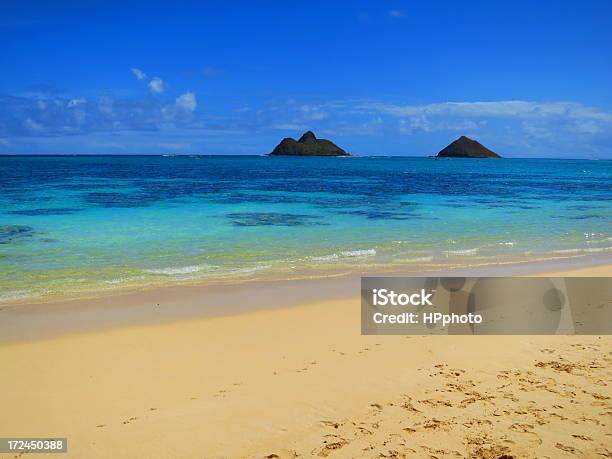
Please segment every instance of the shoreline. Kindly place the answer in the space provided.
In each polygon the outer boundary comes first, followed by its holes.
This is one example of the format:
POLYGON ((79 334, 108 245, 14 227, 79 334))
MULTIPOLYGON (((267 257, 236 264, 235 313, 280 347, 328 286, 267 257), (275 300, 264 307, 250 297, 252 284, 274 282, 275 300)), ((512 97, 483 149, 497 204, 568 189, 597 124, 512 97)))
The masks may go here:
MULTIPOLYGON (((50 302, 37 302, 0 305, 0 344, 22 341, 37 340, 68 334, 142 325, 152 325, 168 322, 206 319, 243 314, 265 310, 281 309, 329 301, 359 298, 360 278, 368 276, 399 276, 401 272, 372 272, 324 278, 276 281, 252 281, 222 284, 186 285, 182 284, 127 291, 114 292, 90 298, 67 299, 50 302)), ((414 276, 480 276, 484 277, 503 276, 563 275, 610 276, 612 261, 609 256, 587 257, 492 265, 407 274, 414 276)))
POLYGON ((264 270, 259 274, 255 274, 258 270, 253 271, 254 276, 247 275, 243 277, 216 277, 211 278, 201 277, 169 279, 139 284, 118 283, 112 287, 105 288, 95 283, 91 288, 46 294, 25 294, 19 290, 6 292, 3 294, 14 293, 14 297, 0 297, 0 309, 20 305, 64 303, 70 301, 87 301, 101 298, 162 289, 172 287, 213 287, 231 285, 247 285, 256 283, 308 281, 375 275, 385 275, 389 276, 400 275, 412 276, 429 275, 445 275, 440 273, 466 272, 515 266, 521 270, 526 266, 525 273, 531 272, 531 266, 539 267, 548 264, 554 269, 561 267, 587 266, 612 262, 612 254, 607 250, 590 253, 586 250, 578 255, 555 256, 549 255, 524 259, 508 258, 502 261, 492 261, 496 258, 486 259, 474 259, 472 263, 449 262, 443 263, 439 262, 422 264, 403 263, 375 264, 357 269, 344 265, 342 269, 334 269, 300 273, 296 271, 290 276, 288 272, 280 276, 278 272, 268 276, 264 270))
POLYGON ((47 296, 28 296, 10 299, 0 299, 0 310, 20 306, 64 304, 70 302, 94 300, 162 290, 170 288, 213 288, 229 286, 236 287, 263 284, 281 284, 299 282, 312 282, 370 276, 443 276, 452 275, 471 276, 488 276, 487 272, 498 273, 502 275, 530 275, 538 272, 587 268, 612 263, 612 253, 585 254, 575 256, 535 258, 528 260, 514 260, 491 262, 484 262, 464 265, 448 263, 447 265, 434 264, 428 265, 397 265, 384 269, 384 265, 372 265, 371 269, 348 271, 344 270, 340 271, 279 278, 274 277, 200 278, 177 280, 139 285, 118 285, 112 288, 84 290, 79 293, 58 293, 47 296))

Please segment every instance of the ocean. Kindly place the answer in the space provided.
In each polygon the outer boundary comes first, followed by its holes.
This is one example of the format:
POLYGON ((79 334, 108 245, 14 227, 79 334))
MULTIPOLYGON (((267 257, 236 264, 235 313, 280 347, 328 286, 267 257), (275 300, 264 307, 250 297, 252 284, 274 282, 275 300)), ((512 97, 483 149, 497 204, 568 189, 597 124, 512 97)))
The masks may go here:
POLYGON ((257 279, 287 279, 321 277, 363 272, 402 271, 408 272, 567 257, 612 252, 612 161, 515 159, 492 160, 389 157, 141 156, 4 156, 0 158, 0 301, 87 295, 100 291, 178 283, 235 282, 257 279))

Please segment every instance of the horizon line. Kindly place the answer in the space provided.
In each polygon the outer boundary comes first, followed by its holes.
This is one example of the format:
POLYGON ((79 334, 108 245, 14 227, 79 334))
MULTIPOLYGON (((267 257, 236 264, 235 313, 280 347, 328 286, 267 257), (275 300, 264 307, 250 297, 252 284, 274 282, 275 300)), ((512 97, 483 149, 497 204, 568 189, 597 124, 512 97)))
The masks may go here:
MULTIPOLYGON (((204 154, 182 153, 0 153, 0 157, 266 157, 271 156, 276 157, 319 158, 335 158, 338 156, 312 155, 272 155, 268 153, 264 154, 204 154)), ((471 159, 510 159, 533 160, 578 160, 601 161, 612 161, 612 158, 562 157, 514 157, 486 158, 455 158, 445 157, 440 159, 456 159, 460 160, 471 159)), ((437 155, 397 155, 363 154, 352 154, 348 156, 340 156, 343 158, 369 158, 373 157, 384 158, 437 158, 437 155)))

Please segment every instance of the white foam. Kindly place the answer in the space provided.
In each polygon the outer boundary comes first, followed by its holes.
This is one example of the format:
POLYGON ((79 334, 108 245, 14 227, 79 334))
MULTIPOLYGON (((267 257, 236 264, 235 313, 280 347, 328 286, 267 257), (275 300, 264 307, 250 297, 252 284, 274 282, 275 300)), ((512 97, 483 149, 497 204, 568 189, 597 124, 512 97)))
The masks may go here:
POLYGON ((587 248, 583 251, 590 253, 592 253, 605 252, 612 251, 612 247, 602 247, 598 248, 587 248))
POLYGON ((168 275, 175 275, 190 274, 195 273, 207 268, 209 266, 197 265, 191 265, 193 266, 176 267, 172 267, 156 269, 148 269, 143 271, 153 274, 168 275))
POLYGON ((478 252, 480 248, 473 248, 469 249, 465 249, 448 251, 444 252, 448 255, 456 255, 463 256, 476 254, 478 252))
POLYGON ((515 245, 515 242, 509 241, 502 241, 504 242, 500 242, 497 244, 502 245, 512 247, 515 245))
POLYGON ((259 266, 251 267, 240 268, 230 271, 230 274, 234 275, 239 274, 251 274, 259 271, 266 270, 271 268, 271 265, 257 265, 259 266))
POLYGON ((593 247, 589 248, 576 248, 572 249, 554 250, 551 252, 558 254, 582 253, 596 253, 612 251, 612 247, 593 247))
POLYGON ((583 251, 583 249, 573 248, 575 249, 552 250, 553 253, 561 254, 574 253, 578 253, 583 251))
POLYGON ((322 262, 329 261, 333 261, 338 259, 340 255, 336 254, 332 254, 330 255, 315 257, 311 257, 311 260, 316 261, 324 261, 322 262))
POLYGON ((105 280, 101 283, 112 285, 120 284, 128 281, 124 278, 119 278, 117 279, 105 280))
POLYGON ((334 261, 338 260, 343 257, 349 258, 360 257, 368 257, 376 255, 376 250, 372 249, 361 249, 359 250, 347 251, 343 251, 339 253, 335 253, 323 256, 309 257, 310 260, 314 261, 325 262, 334 261))
POLYGON ((347 257, 360 257, 375 256, 376 254, 376 250, 372 249, 364 249, 362 250, 347 251, 343 251, 342 250, 341 255, 347 257))
POLYGON ((433 256, 426 256, 424 257, 418 257, 405 259, 401 259, 397 260, 398 262, 403 263, 425 263, 432 262, 434 258, 433 256))
POLYGON ((140 280, 144 279, 144 276, 130 276, 128 277, 121 277, 102 281, 102 283, 110 285, 114 285, 126 283, 131 281, 140 280))
POLYGON ((26 290, 15 290, 17 291, 0 292, 0 301, 6 301, 17 300, 27 298, 31 296, 30 292, 26 290))

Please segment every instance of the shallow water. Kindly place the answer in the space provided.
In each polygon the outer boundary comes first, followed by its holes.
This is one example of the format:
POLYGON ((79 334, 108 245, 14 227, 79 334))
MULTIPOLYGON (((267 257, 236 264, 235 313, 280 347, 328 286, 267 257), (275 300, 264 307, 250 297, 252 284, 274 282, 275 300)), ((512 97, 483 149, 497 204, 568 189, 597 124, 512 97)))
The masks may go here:
POLYGON ((612 162, 576 160, 485 160, 369 157, 355 158, 305 158, 238 156, 197 157, 175 156, 57 156, 53 157, 0 157, 0 302, 35 296, 79 294, 83 292, 176 282, 229 281, 241 279, 315 277, 372 269, 396 269, 417 270, 612 252, 612 162))

